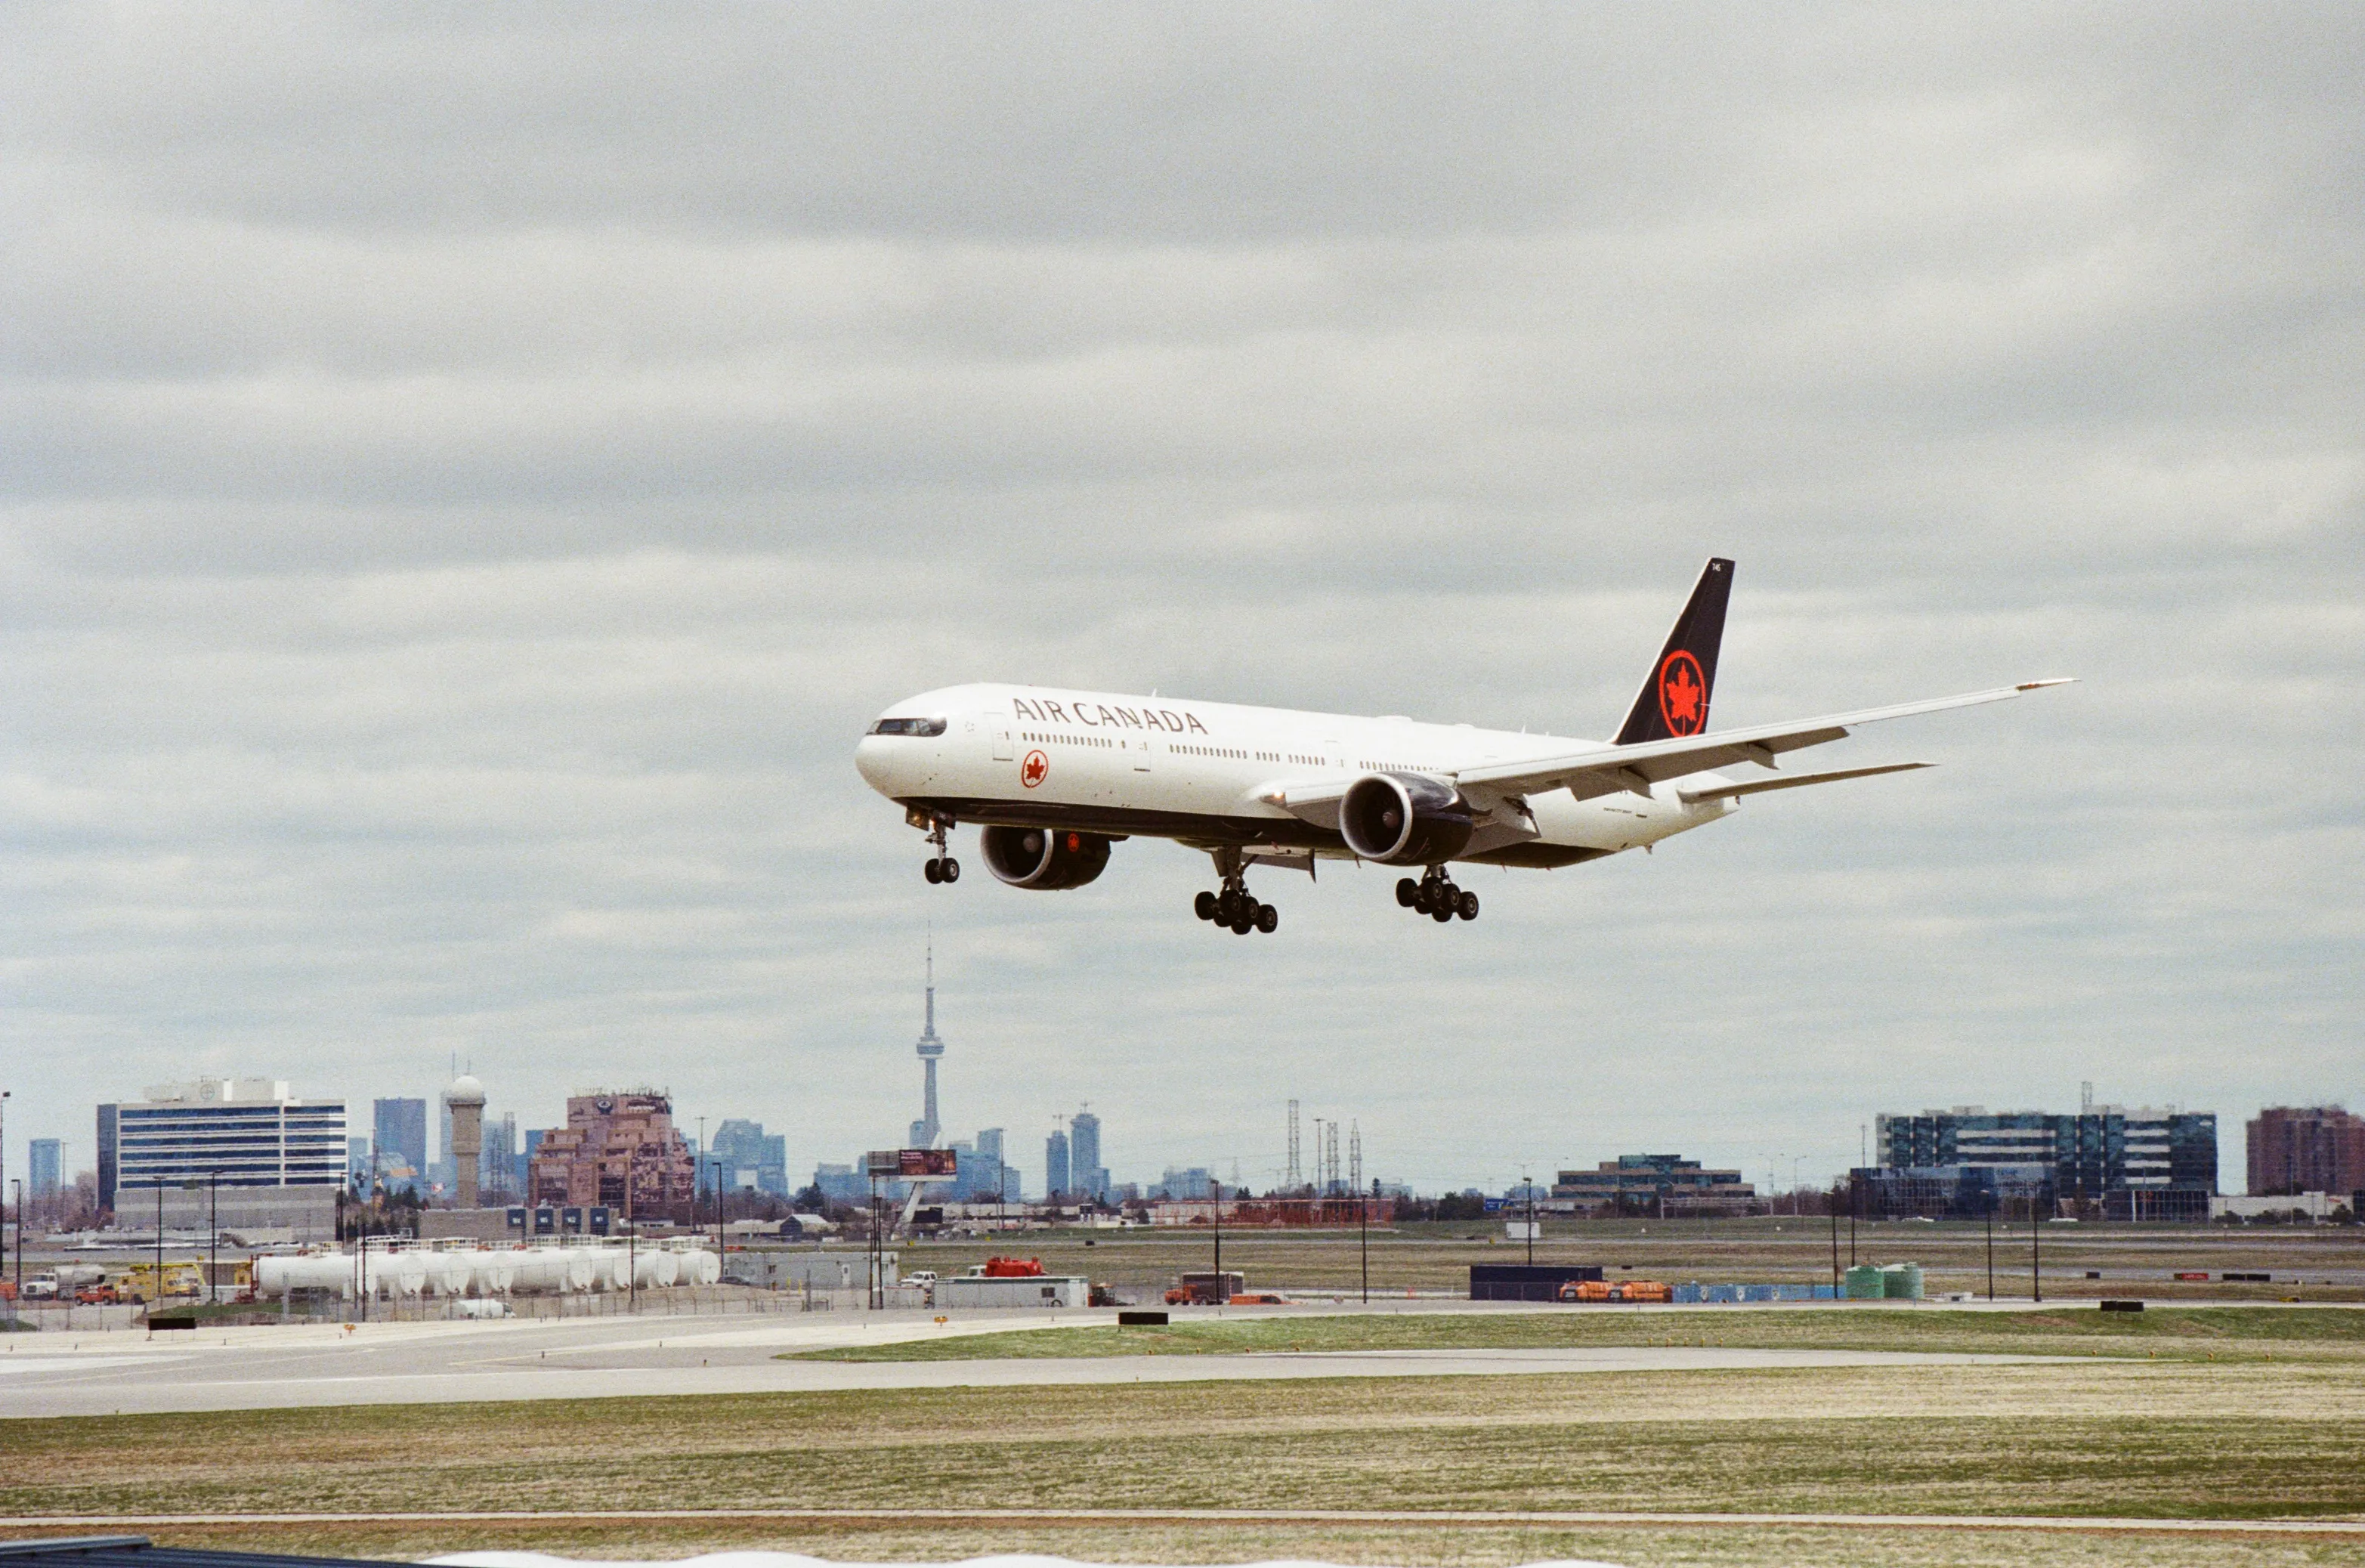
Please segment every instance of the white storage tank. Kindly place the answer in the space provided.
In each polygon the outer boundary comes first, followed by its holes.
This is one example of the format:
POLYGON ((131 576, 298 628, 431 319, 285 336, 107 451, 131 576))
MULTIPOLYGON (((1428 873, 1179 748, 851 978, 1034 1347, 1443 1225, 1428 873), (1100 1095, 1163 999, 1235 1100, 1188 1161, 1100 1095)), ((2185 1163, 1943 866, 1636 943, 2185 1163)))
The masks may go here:
POLYGON ((342 1300, 351 1298, 354 1282, 354 1260, 344 1252, 290 1256, 267 1256, 254 1260, 255 1290, 262 1295, 280 1295, 291 1290, 334 1290, 342 1300))

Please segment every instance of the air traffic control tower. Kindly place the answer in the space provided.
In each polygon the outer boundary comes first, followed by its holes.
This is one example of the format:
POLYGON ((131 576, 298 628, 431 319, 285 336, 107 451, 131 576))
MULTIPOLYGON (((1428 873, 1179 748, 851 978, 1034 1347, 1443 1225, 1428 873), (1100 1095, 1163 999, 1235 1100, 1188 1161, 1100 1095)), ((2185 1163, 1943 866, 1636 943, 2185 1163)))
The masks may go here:
POLYGON ((936 1148, 941 1132, 937 1090, 937 1062, 945 1053, 946 1047, 936 1032, 934 1016, 933 950, 931 942, 927 958, 925 1028, 916 1047, 916 1053, 925 1066, 924 1116, 911 1125, 910 1137, 912 1148, 936 1148))

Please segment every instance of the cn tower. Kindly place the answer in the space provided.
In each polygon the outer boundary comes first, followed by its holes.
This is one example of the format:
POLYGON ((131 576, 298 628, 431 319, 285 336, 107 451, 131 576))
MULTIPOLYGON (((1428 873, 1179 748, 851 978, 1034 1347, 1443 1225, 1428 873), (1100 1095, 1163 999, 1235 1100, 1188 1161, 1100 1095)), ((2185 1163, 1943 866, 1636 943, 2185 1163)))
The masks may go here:
POLYGON ((925 1067, 924 1115, 911 1126, 911 1142, 915 1147, 935 1148, 941 1134, 937 1092, 937 1061, 945 1055, 946 1045, 937 1036, 934 1023, 933 941, 929 942, 926 963, 925 1021, 923 1034, 916 1045, 916 1052, 925 1067))

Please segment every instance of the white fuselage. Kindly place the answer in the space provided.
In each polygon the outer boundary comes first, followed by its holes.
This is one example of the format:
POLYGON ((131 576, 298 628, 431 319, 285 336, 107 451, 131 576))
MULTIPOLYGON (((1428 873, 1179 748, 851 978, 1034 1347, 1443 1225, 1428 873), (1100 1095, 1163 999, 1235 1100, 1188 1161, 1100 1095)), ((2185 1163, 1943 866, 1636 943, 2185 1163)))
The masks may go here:
MULTIPOLYGON (((939 689, 895 704, 881 718, 942 721, 941 734, 868 734, 857 746, 857 767, 871 787, 904 806, 965 823, 1067 827, 1109 834, 1166 836, 1201 846, 1278 847, 1302 855, 1350 856, 1336 829, 1283 804, 1295 793, 1336 786, 1370 773, 1424 774, 1450 785, 1463 768, 1564 756, 1599 744, 1545 734, 1084 690, 981 683, 939 689)), ((1563 789, 1501 801, 1479 796, 1480 827, 1458 859, 1525 866, 1558 866, 1647 845, 1727 814, 1731 801, 1686 798, 1674 780, 1580 801, 1563 789)))

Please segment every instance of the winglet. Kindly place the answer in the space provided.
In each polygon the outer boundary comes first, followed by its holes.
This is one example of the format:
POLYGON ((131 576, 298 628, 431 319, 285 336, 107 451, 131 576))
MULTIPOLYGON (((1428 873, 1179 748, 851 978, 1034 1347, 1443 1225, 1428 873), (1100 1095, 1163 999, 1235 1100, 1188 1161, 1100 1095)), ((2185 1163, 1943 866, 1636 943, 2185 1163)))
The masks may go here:
POLYGON ((1696 735, 1705 730, 1735 563, 1726 558, 1709 559, 1615 739, 1620 746, 1696 735))

